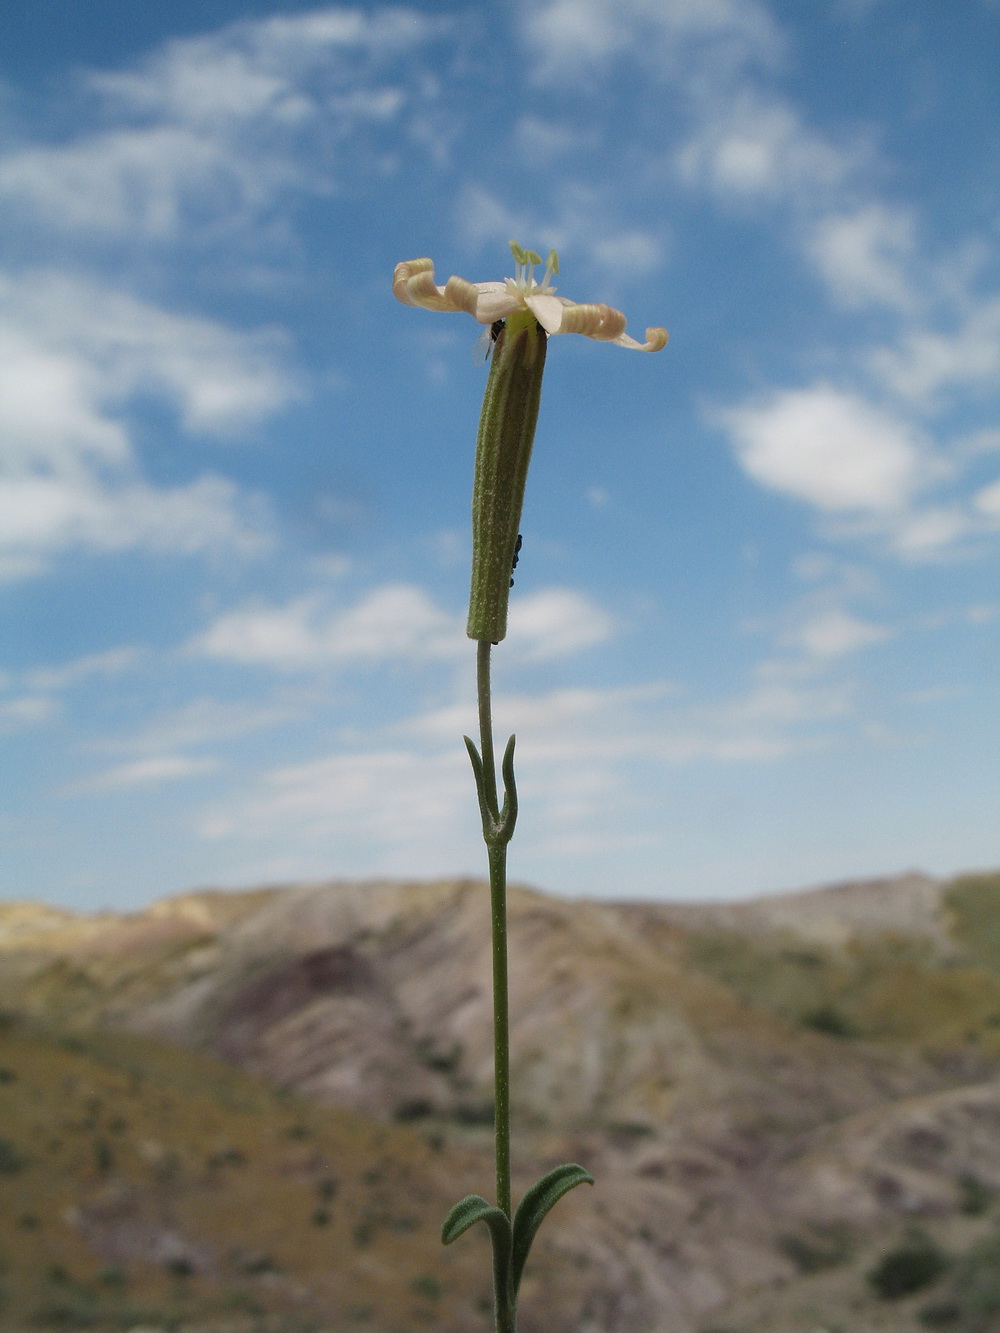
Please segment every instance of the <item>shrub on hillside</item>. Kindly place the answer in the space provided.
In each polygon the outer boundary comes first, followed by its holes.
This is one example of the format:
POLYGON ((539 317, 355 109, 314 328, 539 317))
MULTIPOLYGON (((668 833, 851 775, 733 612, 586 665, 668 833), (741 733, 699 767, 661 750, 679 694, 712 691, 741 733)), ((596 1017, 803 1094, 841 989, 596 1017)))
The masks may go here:
POLYGON ((915 1235, 900 1245, 885 1253, 867 1277, 879 1298, 887 1300, 900 1299, 933 1284, 948 1268, 948 1258, 932 1239, 923 1235, 915 1235))

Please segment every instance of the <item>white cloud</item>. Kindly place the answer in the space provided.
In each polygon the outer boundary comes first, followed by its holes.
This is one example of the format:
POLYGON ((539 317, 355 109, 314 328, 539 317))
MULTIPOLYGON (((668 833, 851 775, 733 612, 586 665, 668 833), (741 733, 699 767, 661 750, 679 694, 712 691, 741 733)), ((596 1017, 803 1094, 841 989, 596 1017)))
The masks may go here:
POLYGON ((327 8, 287 17, 237 22, 205 36, 171 41, 134 70, 90 74, 86 86, 103 104, 104 118, 124 122, 61 146, 27 147, 9 152, 0 165, 0 193, 9 207, 61 231, 104 233, 165 243, 255 226, 257 231, 276 195, 291 189, 327 192, 336 163, 353 134, 397 120, 408 99, 432 96, 405 59, 443 24, 403 7, 367 15, 355 9, 327 8))
POLYGON ((65 794, 80 795, 111 791, 137 790, 161 786, 165 783, 197 778, 216 771, 220 763, 212 757, 193 757, 170 754, 150 757, 120 765, 72 784, 65 789, 65 794))
POLYGON ((828 609, 812 616, 782 638, 783 643, 799 648, 813 659, 830 659, 850 654, 862 648, 885 640, 891 635, 885 627, 861 619, 840 609, 828 609))
POLYGON ((535 65, 535 78, 540 82, 557 81, 578 83, 583 73, 589 74, 623 55, 647 67, 654 77, 666 80, 689 68, 698 53, 702 63, 722 72, 756 62, 770 65, 780 56, 784 43, 767 10, 755 0, 532 0, 521 7, 525 44, 535 65))
POLYGON ((1000 479, 979 490, 974 497, 974 505, 977 510, 991 518, 1000 519, 1000 479))
MULTIPOLYGON (((664 224, 655 232, 621 227, 615 220, 614 199, 591 188, 564 182, 559 192, 558 210, 548 217, 530 216, 523 211, 516 212, 490 191, 478 185, 468 185, 460 194, 457 211, 459 226, 469 244, 478 248, 488 242, 505 247, 510 237, 532 236, 542 253, 551 248, 587 257, 602 274, 623 282, 640 279, 663 268, 670 233, 664 224)), ((510 260, 488 277, 499 276, 502 271, 511 274, 510 260)), ((576 289, 566 293, 578 300, 592 299, 576 289)))
POLYGON ((329 7, 287 16, 237 22, 205 36, 175 39, 149 59, 138 72, 93 74, 89 83, 114 101, 145 113, 153 113, 187 123, 212 126, 261 119, 292 123, 320 110, 372 72, 372 64, 406 56, 442 27, 414 8, 386 8, 367 15, 359 9, 329 7))
POLYGON ((201 697, 175 708, 166 710, 153 718, 138 733, 107 747, 156 754, 176 751, 241 736, 288 721, 302 713, 302 702, 282 699, 272 704, 253 704, 244 702, 201 697))
POLYGON ((598 145, 595 129, 577 123, 551 120, 535 114, 527 114, 520 117, 515 124, 514 134, 521 151, 536 163, 547 163, 574 153, 589 150, 593 151, 598 145))
POLYGON ((971 534, 976 526, 965 511, 957 505, 945 506, 932 506, 901 516, 893 526, 891 541, 894 548, 900 555, 913 559, 931 557, 951 547, 962 538, 971 534))
POLYGON ((43 695, 23 695, 17 697, 0 701, 0 733, 8 733, 47 722, 55 716, 58 710, 54 700, 43 695))
POLYGON ((903 422, 850 393, 823 385, 811 388, 778 392, 768 403, 731 409, 720 415, 731 434, 737 457, 748 474, 761 484, 831 512, 884 512, 904 507, 930 470, 911 429, 903 422))
POLYGON ((886 305, 904 311, 913 310, 916 301, 907 269, 915 248, 913 218, 909 213, 875 204, 870 204, 851 213, 831 215, 820 219, 814 227, 808 249, 836 300, 844 306, 856 308, 874 304, 886 305))
POLYGON ((663 235, 654 235, 648 232, 634 230, 608 234, 594 242, 588 249, 594 262, 607 272, 623 277, 638 278, 648 276, 664 267, 665 251, 663 235))
MULTIPOLYGON (((531 817, 519 830, 519 856, 529 860, 543 851, 579 845, 605 850, 620 843, 623 827, 648 797, 650 765, 677 769, 693 764, 759 764, 835 744, 855 713, 849 686, 764 677, 740 697, 693 705, 668 683, 613 689, 564 689, 538 694, 499 694, 493 703, 497 737, 518 733, 517 786, 531 817)), ((323 755, 305 763, 275 767, 254 777, 244 789, 210 805, 199 824, 205 838, 266 846, 272 856, 292 848, 300 863, 313 865, 326 854, 347 874, 354 865, 389 873, 410 873, 417 863, 429 874, 468 866, 479 855, 472 780, 459 737, 477 734, 474 701, 466 700, 372 733, 370 747, 323 755)))
POLYGON ((950 333, 916 330, 907 333, 896 347, 879 349, 871 355, 872 370, 891 390, 902 398, 922 403, 932 398, 942 390, 963 387, 994 389, 1000 377, 1000 296, 974 302, 960 327, 950 333))
POLYGON ((219 477, 204 477, 186 486, 158 489, 141 482, 123 485, 108 485, 103 478, 0 478, 0 579, 17 579, 42 573, 57 553, 77 548, 100 552, 142 549, 191 555, 212 548, 251 555, 268 544, 265 513, 248 502, 235 485, 219 477))
POLYGON ((828 196, 843 183, 856 164, 854 158, 805 126, 796 110, 790 104, 745 88, 731 99, 709 98, 700 107, 700 122, 696 131, 676 154, 676 165, 685 182, 709 186, 724 197, 735 199, 769 198, 775 200, 790 198, 812 206, 818 194, 828 196))
POLYGON ((175 314, 99 284, 48 271, 0 279, 0 330, 7 341, 4 360, 5 398, 15 403, 13 419, 5 414, 6 429, 15 441, 22 437, 34 452, 55 437, 57 450, 68 436, 80 446, 120 460, 128 451, 122 426, 113 419, 113 411, 132 395, 153 392, 176 408, 185 430, 225 435, 243 430, 288 401, 296 390, 284 363, 289 349, 287 337, 277 330, 238 331, 202 317, 175 314))
POLYGON ((327 611, 318 595, 303 596, 280 608, 255 604, 222 616, 188 647, 195 654, 225 660, 294 670, 309 669, 331 662, 378 661, 404 658, 437 659, 454 657, 464 645, 462 631, 456 619, 437 608, 424 591, 413 586, 394 584, 376 589, 350 610, 327 611))
MULTIPOLYGON (((326 664, 355 662, 460 660, 471 652, 463 618, 441 610, 422 589, 411 585, 391 584, 374 589, 353 607, 331 610, 319 594, 304 595, 281 607, 253 604, 223 615, 187 646, 189 652, 199 656, 289 670, 310 670, 326 664)), ((608 638, 615 622, 586 597, 557 587, 511 601, 508 644, 521 660, 539 660, 572 654, 608 638)))
POLYGON ((213 214, 224 201, 228 212, 249 211, 267 186, 267 194, 275 188, 274 168, 254 180, 247 164, 230 158, 219 144, 199 137, 185 128, 157 127, 141 130, 119 130, 84 139, 68 147, 27 148, 7 156, 0 164, 0 193, 9 208, 43 220, 51 229, 79 234, 85 232, 134 235, 160 241, 178 239, 188 222, 197 222, 206 202, 213 214))
POLYGON ((152 394, 174 408, 184 431, 228 436, 244 431, 288 401, 297 392, 283 365, 285 340, 271 331, 238 332, 202 318, 174 314, 96 284, 48 272, 0 278, 0 394, 6 403, 0 438, 0 573, 15 576, 41 571, 54 553, 74 546, 106 551, 134 547, 191 552, 215 545, 250 550, 261 546, 268 520, 261 502, 242 495, 227 479, 206 475, 185 485, 154 487, 142 478, 124 417, 135 399, 152 394))
POLYGON ((335 754, 308 763, 277 768, 265 774, 247 792, 211 807, 202 818, 200 832, 207 840, 231 839, 239 843, 287 842, 295 846, 297 856, 307 856, 314 846, 329 847, 339 868, 359 863, 385 873, 411 873, 414 864, 452 871, 470 862, 475 852, 474 789, 466 755, 455 745, 446 754, 426 755, 398 749, 383 749, 363 754, 335 754))
POLYGON ((507 643, 516 653, 527 659, 539 660, 567 656, 609 639, 615 627, 615 621, 591 600, 570 590, 554 588, 523 597, 513 596, 510 606, 507 643))
POLYGON ((141 657, 140 650, 131 646, 124 646, 94 654, 90 654, 59 666, 35 668, 24 674, 26 680, 34 689, 58 691, 95 675, 106 676, 119 675, 135 666, 141 657))

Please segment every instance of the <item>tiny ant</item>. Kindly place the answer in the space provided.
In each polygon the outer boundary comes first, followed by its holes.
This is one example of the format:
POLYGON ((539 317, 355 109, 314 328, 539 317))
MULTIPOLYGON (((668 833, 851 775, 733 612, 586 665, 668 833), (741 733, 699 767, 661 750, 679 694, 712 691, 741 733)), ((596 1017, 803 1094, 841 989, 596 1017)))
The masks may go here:
MULTIPOLYGON (((518 564, 519 553, 522 547, 522 535, 518 533, 514 549, 512 567, 512 575, 518 564)), ((513 575, 510 579, 510 587, 513 587, 514 583, 513 575)))

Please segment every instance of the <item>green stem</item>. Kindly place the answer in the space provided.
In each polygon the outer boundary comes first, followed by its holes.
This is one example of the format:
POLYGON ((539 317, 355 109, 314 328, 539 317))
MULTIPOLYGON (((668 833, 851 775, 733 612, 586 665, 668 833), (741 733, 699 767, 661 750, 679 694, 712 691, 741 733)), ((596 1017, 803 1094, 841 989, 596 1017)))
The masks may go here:
MULTIPOLYGON (((477 685, 481 755, 483 767, 483 778, 488 806, 495 822, 499 811, 492 727, 490 665, 492 643, 484 639, 477 642, 477 685)), ((490 841, 484 827, 484 836, 488 846, 490 841)))
POLYGON ((509 1017, 506 900, 506 845, 489 847, 492 932, 494 1027, 495 1135, 497 1207, 510 1218, 512 1214, 510 1172, 510 1110, 509 1017))
MULTIPOLYGON (((511 1219, 509 1008, 506 893, 506 851, 514 821, 501 830, 492 724, 490 670, 490 640, 478 640, 477 679, 482 769, 481 790, 482 802, 488 808, 483 813, 484 837, 488 854, 491 903, 493 999, 496 1195, 497 1207, 511 1219)), ((517 1309, 505 1282, 498 1279, 495 1283, 495 1333, 514 1333, 517 1309)))

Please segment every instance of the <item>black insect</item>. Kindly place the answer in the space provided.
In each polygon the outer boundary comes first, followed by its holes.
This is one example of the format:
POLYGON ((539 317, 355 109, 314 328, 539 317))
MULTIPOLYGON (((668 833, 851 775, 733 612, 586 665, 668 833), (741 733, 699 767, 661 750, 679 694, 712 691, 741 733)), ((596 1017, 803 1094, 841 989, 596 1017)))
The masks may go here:
POLYGON ((522 547, 522 535, 518 533, 514 549, 512 565, 512 575, 510 581, 510 587, 514 586, 513 572, 517 566, 519 557, 519 553, 522 547))
POLYGON ((493 322, 491 326, 484 328, 481 334, 476 338, 473 349, 473 359, 475 364, 483 364, 487 361, 495 343, 504 327, 504 320, 498 320, 493 322))

